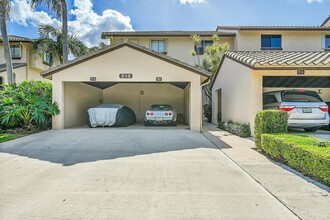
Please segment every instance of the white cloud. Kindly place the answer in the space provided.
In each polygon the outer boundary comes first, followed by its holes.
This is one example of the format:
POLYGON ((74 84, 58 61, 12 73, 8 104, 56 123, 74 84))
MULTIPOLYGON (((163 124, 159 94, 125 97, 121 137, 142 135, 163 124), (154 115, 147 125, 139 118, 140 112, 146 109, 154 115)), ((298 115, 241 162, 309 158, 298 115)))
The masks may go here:
POLYGON ((180 4, 197 4, 204 3, 207 1, 205 0, 180 0, 180 4))
POLYGON ((307 0, 308 3, 319 2, 317 3, 322 3, 327 0, 307 0))
POLYGON ((30 25, 37 26, 42 23, 42 24, 46 24, 56 26, 60 26, 60 22, 56 19, 49 16, 46 12, 40 11, 40 12, 32 10, 31 6, 27 0, 13 0, 12 3, 11 8, 11 12, 10 17, 11 21, 17 23, 21 25, 26 26, 30 25))
POLYGON ((114 10, 108 9, 103 11, 101 16, 97 14, 97 13, 93 11, 93 5, 91 0, 74 0, 74 7, 76 7, 69 12, 76 17, 76 20, 69 22, 69 28, 72 33, 76 35, 81 39, 87 42, 88 46, 97 45, 100 41, 101 37, 101 33, 105 31, 132 31, 131 19, 127 16, 125 16, 119 12, 114 10))
MULTIPOLYGON (((127 16, 125 16, 119 12, 114 10, 108 9, 102 12, 102 15, 98 15, 93 9, 93 5, 91 0, 74 0, 74 8, 69 12, 76 17, 74 20, 68 22, 69 32, 77 36, 86 43, 87 46, 92 46, 97 45, 101 40, 101 33, 105 31, 132 31, 131 19, 127 16)), ((32 10, 28 0, 13 0, 11 11, 11 21, 19 24, 25 26, 31 25, 36 27, 41 24, 47 24, 59 27, 61 26, 61 22, 55 18, 52 18, 50 15, 43 11, 38 11, 32 10)))

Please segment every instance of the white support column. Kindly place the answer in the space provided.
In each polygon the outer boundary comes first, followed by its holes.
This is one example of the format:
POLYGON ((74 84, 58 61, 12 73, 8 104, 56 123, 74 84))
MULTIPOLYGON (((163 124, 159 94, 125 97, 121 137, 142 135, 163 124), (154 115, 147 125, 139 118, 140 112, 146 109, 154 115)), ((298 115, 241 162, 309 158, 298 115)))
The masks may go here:
POLYGON ((56 77, 54 74, 52 82, 52 87, 53 91, 52 98, 53 102, 57 102, 59 106, 60 114, 56 116, 53 116, 52 121, 52 129, 64 129, 64 83, 61 81, 54 79, 56 77))
POLYGON ((191 81, 190 94, 190 129, 194 131, 201 132, 202 124, 202 93, 200 84, 199 80, 193 80, 195 81, 191 81))

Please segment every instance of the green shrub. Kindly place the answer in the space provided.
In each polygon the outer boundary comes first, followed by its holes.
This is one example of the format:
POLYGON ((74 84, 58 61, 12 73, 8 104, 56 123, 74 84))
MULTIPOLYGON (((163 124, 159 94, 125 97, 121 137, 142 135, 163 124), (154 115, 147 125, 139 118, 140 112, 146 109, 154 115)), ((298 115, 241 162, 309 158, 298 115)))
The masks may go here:
POLYGON ((15 84, 5 85, 4 88, 0 92, 0 99, 1 103, 0 110, 0 119, 2 126, 5 126, 5 128, 15 128, 19 127, 30 128, 36 127, 41 128, 45 128, 51 126, 51 120, 52 116, 59 114, 59 110, 57 102, 52 103, 52 87, 51 83, 38 81, 25 81, 17 85, 15 84))
POLYGON ((261 143, 262 149, 268 154, 272 157, 284 163, 306 175, 329 186, 330 186, 330 141, 326 141, 316 138, 304 135, 278 134, 262 134, 261 143), (317 144, 319 141, 323 141, 326 143, 326 147, 318 147, 317 144))
POLYGON ((204 104, 203 107, 203 112, 205 116, 207 119, 208 123, 211 123, 212 119, 212 105, 206 104, 204 104))
POLYGON ((255 143, 256 145, 260 150, 261 146, 261 136, 262 134, 273 133, 287 133, 288 127, 288 117, 289 117, 288 113, 284 111, 274 110, 262 110, 257 113, 255 119, 254 131, 255 133, 255 143))
POLYGON ((228 132, 244 138, 246 137, 250 137, 251 135, 250 124, 247 123, 243 124, 238 123, 230 121, 226 122, 226 121, 219 123, 219 128, 223 130, 228 131, 228 132))

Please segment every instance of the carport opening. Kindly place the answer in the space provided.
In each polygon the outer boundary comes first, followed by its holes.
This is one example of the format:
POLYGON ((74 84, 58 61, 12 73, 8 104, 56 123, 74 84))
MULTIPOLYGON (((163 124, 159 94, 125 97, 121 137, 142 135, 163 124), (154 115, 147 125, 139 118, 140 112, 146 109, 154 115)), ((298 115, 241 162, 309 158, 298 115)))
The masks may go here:
POLYGON ((125 105, 132 109, 136 116, 138 124, 143 124, 144 115, 148 108, 153 104, 169 104, 174 108, 178 115, 178 124, 190 125, 189 119, 190 103, 190 83, 186 82, 161 82, 157 83, 141 82, 128 83, 116 82, 64 82, 64 128, 78 127, 87 125, 86 120, 87 110, 100 104, 120 104, 125 105))
MULTIPOLYGON (((287 90, 298 89, 309 90, 318 92, 324 101, 330 106, 330 77, 326 76, 263 76, 263 93, 272 91, 287 90)), ((271 102, 271 100, 267 100, 263 99, 263 104, 271 102)))

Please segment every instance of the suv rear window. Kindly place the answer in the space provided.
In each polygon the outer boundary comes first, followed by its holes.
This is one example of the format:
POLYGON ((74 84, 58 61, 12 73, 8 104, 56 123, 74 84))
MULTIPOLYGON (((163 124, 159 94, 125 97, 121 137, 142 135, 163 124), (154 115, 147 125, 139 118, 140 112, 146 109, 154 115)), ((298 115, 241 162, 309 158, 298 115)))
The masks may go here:
POLYGON ((313 91, 287 91, 282 93, 282 101, 285 102, 323 102, 322 98, 321 98, 317 92, 313 91))

